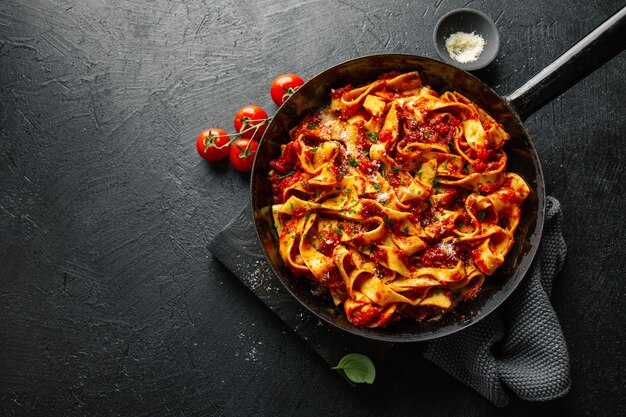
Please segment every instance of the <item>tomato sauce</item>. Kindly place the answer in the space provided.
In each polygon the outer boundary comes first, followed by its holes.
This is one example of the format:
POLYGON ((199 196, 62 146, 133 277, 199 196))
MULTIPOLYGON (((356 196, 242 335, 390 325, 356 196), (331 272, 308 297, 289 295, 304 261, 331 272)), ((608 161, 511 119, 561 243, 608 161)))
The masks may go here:
POLYGON ((318 245, 317 250, 326 256, 331 257, 334 249, 340 242, 341 238, 341 234, 337 234, 333 232, 326 232, 320 234, 320 239, 318 245))
POLYGON ((381 249, 376 249, 372 255, 377 262, 382 263, 387 263, 388 257, 387 252, 381 249))
POLYGON ((451 242, 435 242, 437 243, 432 243, 422 252, 421 259, 421 264, 426 267, 434 267, 440 265, 444 265, 447 269, 455 266, 459 259, 457 253, 457 246, 451 242))
POLYGON ((362 307, 351 312, 351 322, 356 326, 365 326, 374 320, 378 314, 382 311, 383 308, 369 304, 362 307))
POLYGON ((294 170, 299 164, 299 160, 298 155, 301 150, 301 146, 299 142, 295 141, 290 141, 286 146, 283 153, 280 157, 270 161, 270 168, 279 173, 283 174, 291 170, 294 170))
POLYGON ((370 201, 364 201, 362 202, 362 206, 361 215, 362 215, 366 217, 376 216, 381 214, 382 210, 379 206, 370 201))
POLYGON ((330 95, 332 99, 340 100, 343 95, 344 94, 352 90, 353 86, 350 84, 346 85, 346 86, 333 90, 330 95))

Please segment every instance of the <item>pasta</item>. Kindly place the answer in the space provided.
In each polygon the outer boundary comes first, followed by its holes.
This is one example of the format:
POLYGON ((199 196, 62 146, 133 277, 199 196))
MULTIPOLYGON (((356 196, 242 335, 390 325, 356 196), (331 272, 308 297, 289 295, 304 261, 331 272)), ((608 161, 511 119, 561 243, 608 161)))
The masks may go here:
POLYGON ((279 240, 280 255, 288 268, 297 276, 305 277, 327 288, 335 305, 342 305, 348 320, 356 326, 376 327, 389 325, 401 319, 424 320, 436 318, 462 301, 477 296, 486 277, 492 275, 503 262, 514 242, 513 236, 521 215, 521 205, 531 190, 519 175, 506 171, 507 155, 502 149, 509 136, 497 122, 478 106, 457 92, 438 93, 422 83, 418 72, 385 74, 372 83, 355 88, 350 85, 332 92, 330 105, 305 116, 290 133, 290 141, 282 147, 281 156, 270 162, 270 177, 274 198, 272 213, 279 240))

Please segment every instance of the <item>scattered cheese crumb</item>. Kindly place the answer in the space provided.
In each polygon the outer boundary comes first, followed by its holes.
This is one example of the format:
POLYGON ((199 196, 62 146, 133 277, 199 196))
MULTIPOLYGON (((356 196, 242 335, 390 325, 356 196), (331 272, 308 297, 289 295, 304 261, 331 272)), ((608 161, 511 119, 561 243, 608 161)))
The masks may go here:
POLYGON ((452 33, 445 41, 445 46, 451 58, 460 63, 468 63, 476 61, 483 51, 486 42, 482 36, 473 32, 471 33, 459 32, 452 33))
POLYGON ((382 203, 383 203, 389 200, 390 197, 388 193, 387 192, 381 193, 383 192, 379 193, 378 193, 376 197, 377 202, 382 203))
POLYGON ((455 255, 455 248, 453 244, 449 242, 440 241, 439 245, 438 245, 442 252, 448 256, 451 257, 455 255))

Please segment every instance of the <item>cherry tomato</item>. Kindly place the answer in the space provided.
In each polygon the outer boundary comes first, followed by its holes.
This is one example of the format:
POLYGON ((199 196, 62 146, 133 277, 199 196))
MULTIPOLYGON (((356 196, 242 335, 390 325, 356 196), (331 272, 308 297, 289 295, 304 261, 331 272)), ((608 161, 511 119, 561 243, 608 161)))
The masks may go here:
POLYGON ((258 139, 262 137, 267 125, 267 114, 261 107, 254 105, 249 105, 240 109, 235 116, 234 123, 235 130, 239 133, 245 131, 242 136, 244 138, 258 139), (257 125, 260 127, 255 128, 257 125))
POLYGON ((258 146, 258 142, 254 139, 243 138, 236 141, 231 148, 229 156, 231 164, 239 171, 242 172, 250 172, 251 170, 258 146))
POLYGON ((277 77, 272 83, 270 89, 270 93, 273 100, 278 106, 282 105, 296 90, 304 84, 304 80, 295 74, 284 74, 277 77))
POLYGON ((208 161, 215 162, 224 159, 229 154, 230 146, 229 144, 230 138, 224 130, 214 128, 212 129, 208 129, 201 132, 197 139, 196 144, 197 150, 201 157, 208 161))

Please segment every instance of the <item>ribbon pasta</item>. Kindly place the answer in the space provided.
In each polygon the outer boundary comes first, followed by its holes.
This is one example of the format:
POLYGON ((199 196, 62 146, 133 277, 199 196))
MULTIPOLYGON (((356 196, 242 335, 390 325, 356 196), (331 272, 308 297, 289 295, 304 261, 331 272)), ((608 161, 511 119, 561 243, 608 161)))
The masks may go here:
POLYGON ((513 236, 521 215, 521 206, 531 190, 520 176, 506 171, 507 155, 502 149, 509 136, 497 122, 473 102, 456 92, 438 93, 422 83, 417 71, 401 74, 386 74, 370 84, 356 88, 347 86, 332 93, 330 106, 305 116, 290 133, 290 141, 282 147, 281 156, 270 163, 270 179, 274 193, 273 218, 279 237, 280 256, 294 275, 307 277, 327 288, 335 304, 343 306, 348 320, 357 326, 377 327, 391 324, 404 317, 419 320, 431 319, 478 293, 486 277, 492 275, 503 262, 514 242, 513 236))

